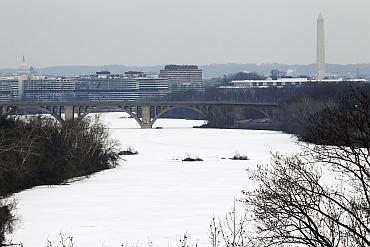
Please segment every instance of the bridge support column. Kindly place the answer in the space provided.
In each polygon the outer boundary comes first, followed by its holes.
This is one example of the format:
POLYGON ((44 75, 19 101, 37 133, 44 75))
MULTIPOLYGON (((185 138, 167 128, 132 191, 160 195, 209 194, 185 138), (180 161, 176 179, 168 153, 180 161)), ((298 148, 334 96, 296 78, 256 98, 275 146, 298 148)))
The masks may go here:
POLYGON ((141 128, 152 128, 152 125, 150 113, 150 106, 144 105, 142 107, 142 115, 141 128))
POLYGON ((2 116, 6 114, 6 107, 0 107, 0 115, 2 116))
POLYGON ((74 119, 74 111, 73 106, 64 106, 65 121, 73 121, 74 119))

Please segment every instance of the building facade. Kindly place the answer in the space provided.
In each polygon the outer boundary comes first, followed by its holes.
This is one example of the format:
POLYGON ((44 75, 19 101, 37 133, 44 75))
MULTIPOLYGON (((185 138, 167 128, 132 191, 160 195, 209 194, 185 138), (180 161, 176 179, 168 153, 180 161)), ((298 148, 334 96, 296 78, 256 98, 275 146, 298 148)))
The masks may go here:
POLYGON ((369 81, 365 79, 350 79, 342 78, 332 79, 314 80, 310 80, 306 78, 282 78, 275 80, 269 79, 263 80, 235 80, 228 83, 229 85, 217 87, 223 89, 237 89, 260 88, 268 88, 275 87, 279 88, 288 87, 298 87, 311 84, 325 83, 328 84, 350 83, 366 83, 369 81))
POLYGON ((94 75, 74 77, 52 77, 36 75, 29 75, 25 74, 8 77, 0 77, 0 102, 17 100, 24 101, 132 101, 157 98, 165 96, 170 92, 167 79, 156 77, 128 77, 123 74, 111 74, 105 70, 94 75))
POLYGON ((0 78, 0 102, 10 101, 14 100, 18 98, 18 79, 14 77, 4 77, 0 78))
POLYGON ((128 100, 132 101, 138 99, 138 95, 139 85, 137 81, 128 78, 122 75, 113 75, 108 72, 97 72, 95 75, 81 76, 76 79, 76 88, 75 90, 76 100, 87 101, 111 101, 128 100))
POLYGON ((146 77, 144 73, 135 71, 135 77, 130 75, 133 73, 129 73, 130 77, 126 75, 97 72, 96 75, 82 76, 76 79, 76 88, 75 92, 77 100, 98 101, 117 101, 121 100, 128 101, 142 100, 147 98, 162 97, 169 93, 168 80, 164 78, 152 77, 146 77), (139 73, 142 77, 137 76, 139 73))
POLYGON ((218 88, 226 88, 224 89, 231 88, 261 88, 278 87, 299 86, 300 86, 304 85, 310 81, 306 78, 282 78, 280 79, 274 80, 270 79, 262 80, 238 80, 232 81, 226 86, 221 86, 218 88))
MULTIPOLYGON (((53 77, 34 76, 22 81, 23 85, 23 95, 21 100, 28 101, 66 101, 73 100, 75 96, 75 78, 53 77)), ((21 97, 16 97, 19 99, 21 97)))
POLYGON ((202 70, 197 67, 199 66, 193 65, 168 65, 162 70, 160 70, 160 77, 168 79, 169 86, 172 92, 190 91, 197 91, 204 92, 204 86, 202 78, 202 70))
POLYGON ((138 82, 139 88, 138 92, 139 98, 140 99, 149 99, 166 96, 170 91, 168 80, 168 79, 164 78, 146 77, 139 77, 134 79, 138 82))

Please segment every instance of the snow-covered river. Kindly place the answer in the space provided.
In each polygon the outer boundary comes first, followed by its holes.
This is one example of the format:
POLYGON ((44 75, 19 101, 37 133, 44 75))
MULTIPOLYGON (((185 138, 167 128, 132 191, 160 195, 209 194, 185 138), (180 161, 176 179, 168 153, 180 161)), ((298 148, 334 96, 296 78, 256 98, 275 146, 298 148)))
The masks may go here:
POLYGON ((199 246, 208 246, 209 224, 213 216, 222 217, 232 207, 234 198, 241 198, 241 189, 247 189, 254 185, 248 179, 245 168, 253 168, 258 164, 269 162, 271 152, 292 153, 299 149, 290 136, 279 132, 242 130, 208 129, 196 129, 191 126, 201 125, 204 121, 159 119, 154 127, 161 125, 162 129, 139 129, 135 120, 122 118, 122 113, 103 114, 104 121, 108 122, 112 131, 112 137, 118 139, 124 149, 130 146, 140 152, 137 156, 125 156, 119 167, 98 173, 86 179, 68 185, 54 186, 41 186, 16 194, 18 201, 17 213, 21 220, 14 234, 14 242, 22 242, 25 247, 45 246, 48 239, 56 244, 60 232, 73 236, 79 247, 104 246, 108 247, 139 243, 145 247, 150 240, 156 246, 179 246, 179 239, 184 233, 188 234, 192 242, 199 240, 199 246), (245 161, 234 161, 222 158, 232 157, 237 152, 247 155, 251 160, 245 161), (194 156, 198 155, 205 162, 181 162, 187 155, 194 156))

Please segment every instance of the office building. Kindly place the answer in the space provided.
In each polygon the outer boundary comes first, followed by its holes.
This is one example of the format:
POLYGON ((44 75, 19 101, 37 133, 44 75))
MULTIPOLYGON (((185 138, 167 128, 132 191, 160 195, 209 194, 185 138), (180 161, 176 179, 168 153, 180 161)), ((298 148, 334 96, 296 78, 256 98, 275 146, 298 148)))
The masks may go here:
POLYGON ((199 66, 193 65, 167 65, 164 69, 160 71, 160 77, 168 79, 168 81, 171 91, 175 92, 184 91, 197 91, 204 92, 204 85, 202 79, 202 70, 197 67, 199 66))
POLYGON ((22 100, 27 101, 69 101, 75 99, 75 85, 76 83, 75 78, 61 77, 32 76, 25 80, 23 80, 23 95, 22 100))

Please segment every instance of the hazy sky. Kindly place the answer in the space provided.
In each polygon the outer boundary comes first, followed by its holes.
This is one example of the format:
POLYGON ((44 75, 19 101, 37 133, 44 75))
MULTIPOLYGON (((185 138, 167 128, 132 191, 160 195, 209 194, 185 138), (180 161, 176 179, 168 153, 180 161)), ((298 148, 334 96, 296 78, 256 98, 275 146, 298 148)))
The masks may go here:
POLYGON ((182 64, 235 63, 273 63, 306 64, 315 62, 316 32, 316 19, 321 11, 324 15, 326 27, 327 63, 370 63, 370 0, 0 0, 0 67, 16 67, 20 62, 22 55, 26 55, 27 62, 37 67, 60 65, 99 65, 104 64, 149 65, 175 63, 182 64))

